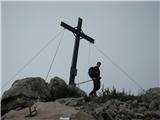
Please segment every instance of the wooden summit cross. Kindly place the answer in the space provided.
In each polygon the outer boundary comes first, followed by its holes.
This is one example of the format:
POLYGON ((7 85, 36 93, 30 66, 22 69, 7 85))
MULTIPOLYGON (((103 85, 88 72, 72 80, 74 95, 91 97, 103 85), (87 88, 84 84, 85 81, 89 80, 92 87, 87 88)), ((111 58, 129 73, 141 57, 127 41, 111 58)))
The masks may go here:
POLYGON ((71 85, 75 86, 75 77, 77 74, 77 68, 76 70, 77 61, 79 46, 80 39, 84 38, 85 39, 92 43, 94 43, 94 39, 90 37, 83 33, 81 28, 82 26, 82 20, 80 17, 78 20, 78 24, 76 28, 72 27, 67 24, 63 22, 61 22, 61 26, 67 29, 75 34, 75 41, 73 55, 72 59, 72 63, 70 71, 69 85, 71 85))

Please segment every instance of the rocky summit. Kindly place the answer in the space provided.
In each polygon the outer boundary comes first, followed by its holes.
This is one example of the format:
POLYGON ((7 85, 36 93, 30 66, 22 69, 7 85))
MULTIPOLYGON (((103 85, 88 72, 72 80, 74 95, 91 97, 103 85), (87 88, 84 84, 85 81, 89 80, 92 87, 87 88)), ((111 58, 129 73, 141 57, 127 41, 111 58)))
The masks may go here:
POLYGON ((2 120, 24 120, 22 119, 29 120, 160 120, 160 87, 155 88, 151 88, 144 93, 144 94, 139 97, 142 99, 129 99, 123 100, 114 98, 106 99, 102 102, 98 102, 103 98, 103 96, 97 97, 87 97, 85 92, 78 88, 70 87, 66 84, 64 80, 58 77, 51 79, 50 83, 46 83, 42 78, 37 77, 35 78, 27 78, 15 81, 9 90, 8 90, 3 94, 1 102, 1 108, 2 120))
POLYGON ((51 79, 50 83, 45 82, 45 80, 39 77, 29 77, 31 78, 26 78, 18 80, 17 80, 14 82, 9 90, 5 91, 3 95, 2 94, 1 105, 1 115, 3 115, 9 111, 15 109, 19 108, 18 109, 30 106, 32 106, 35 102, 40 101, 42 102, 53 101, 56 99, 66 97, 80 97, 86 95, 86 93, 80 89, 78 88, 69 87, 65 82, 65 81, 58 77, 53 77, 55 78, 51 79))

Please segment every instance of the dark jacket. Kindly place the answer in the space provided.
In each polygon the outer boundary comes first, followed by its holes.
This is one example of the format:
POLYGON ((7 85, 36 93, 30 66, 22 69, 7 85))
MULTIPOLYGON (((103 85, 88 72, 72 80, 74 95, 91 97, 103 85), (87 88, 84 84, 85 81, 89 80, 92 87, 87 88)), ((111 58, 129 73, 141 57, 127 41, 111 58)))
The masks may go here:
POLYGON ((94 68, 94 76, 93 77, 97 78, 95 79, 100 79, 101 78, 100 75, 100 70, 96 65, 94 68))

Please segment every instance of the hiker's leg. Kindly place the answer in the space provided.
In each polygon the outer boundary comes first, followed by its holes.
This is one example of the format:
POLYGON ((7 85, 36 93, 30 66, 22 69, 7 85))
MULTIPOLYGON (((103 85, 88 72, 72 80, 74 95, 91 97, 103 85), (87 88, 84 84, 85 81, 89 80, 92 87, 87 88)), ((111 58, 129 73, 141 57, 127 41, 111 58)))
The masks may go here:
POLYGON ((97 95, 96 89, 94 92, 94 96, 98 96, 97 95))
POLYGON ((95 83, 93 79, 93 90, 88 94, 91 96, 93 96, 94 95, 95 83))
POLYGON ((97 85, 95 80, 94 82, 94 86, 93 91, 93 95, 96 96, 96 87, 97 85))
POLYGON ((93 95, 94 91, 93 89, 89 94, 91 97, 93 95))
POLYGON ((96 86, 94 88, 96 91, 100 89, 100 81, 101 80, 97 79, 94 86, 96 86))

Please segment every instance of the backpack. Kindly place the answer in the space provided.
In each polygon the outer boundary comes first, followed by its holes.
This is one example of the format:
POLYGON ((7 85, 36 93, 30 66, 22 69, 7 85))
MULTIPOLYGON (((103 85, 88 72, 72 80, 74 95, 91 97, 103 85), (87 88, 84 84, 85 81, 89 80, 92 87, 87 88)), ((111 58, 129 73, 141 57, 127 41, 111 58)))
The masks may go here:
POLYGON ((92 78, 94 75, 94 67, 90 67, 88 71, 89 76, 92 78))

